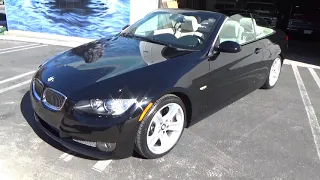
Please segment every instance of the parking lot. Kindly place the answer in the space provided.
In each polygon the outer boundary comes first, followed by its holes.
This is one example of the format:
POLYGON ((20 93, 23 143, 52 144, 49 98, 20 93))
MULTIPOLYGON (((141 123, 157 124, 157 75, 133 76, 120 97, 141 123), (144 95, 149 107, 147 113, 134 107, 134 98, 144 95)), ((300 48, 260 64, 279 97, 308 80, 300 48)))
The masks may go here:
MULTIPOLYGON (((39 130, 34 121, 28 92, 31 77, 39 65, 46 59, 70 48, 22 42, 5 41, 1 40, 0 45, 0 147, 0 179, 114 179, 257 179, 320 179, 320 130, 318 120, 320 120, 320 66, 319 52, 313 51, 308 52, 303 57, 295 48, 287 57, 293 60, 315 65, 310 68, 300 65, 284 65, 280 79, 276 87, 271 90, 258 90, 234 103, 186 130, 176 148, 169 154, 162 158, 154 160, 145 160, 136 155, 127 159, 117 160, 106 160, 100 161, 81 156, 60 146, 39 130)), ((305 50, 309 50, 306 41, 305 50)))

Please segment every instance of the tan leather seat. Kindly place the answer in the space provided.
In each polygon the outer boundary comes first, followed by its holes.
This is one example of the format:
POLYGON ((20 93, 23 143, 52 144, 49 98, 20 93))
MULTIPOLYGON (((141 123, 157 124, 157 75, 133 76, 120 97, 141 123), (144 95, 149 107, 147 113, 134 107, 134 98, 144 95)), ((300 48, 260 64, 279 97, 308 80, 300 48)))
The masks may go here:
POLYGON ((185 20, 181 25, 181 26, 174 35, 178 38, 189 35, 194 35, 203 38, 203 34, 197 31, 200 25, 198 23, 197 19, 195 17, 191 16, 187 16, 186 15, 185 20))
POLYGON ((156 30, 154 31, 154 35, 165 34, 172 34, 173 36, 174 32, 173 28, 165 28, 167 29, 162 29, 156 30))
POLYGON ((244 35, 246 39, 244 40, 249 41, 250 41, 254 40, 256 36, 257 36, 262 33, 261 29, 256 26, 256 22, 255 19, 247 18, 242 18, 240 21, 240 25, 244 27, 244 35))
POLYGON ((220 38, 220 42, 229 41, 233 41, 238 43, 241 44, 243 43, 242 37, 244 29, 241 27, 239 22, 232 20, 227 20, 225 24, 223 26, 219 36, 220 38))

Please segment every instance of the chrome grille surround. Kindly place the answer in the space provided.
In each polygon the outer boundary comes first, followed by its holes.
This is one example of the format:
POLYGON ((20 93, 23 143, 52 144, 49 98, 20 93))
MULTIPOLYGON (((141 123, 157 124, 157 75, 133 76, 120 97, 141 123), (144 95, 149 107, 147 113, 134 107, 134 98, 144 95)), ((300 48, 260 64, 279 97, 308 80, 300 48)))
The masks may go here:
POLYGON ((58 91, 51 88, 45 88, 44 84, 38 79, 36 78, 34 78, 32 82, 32 93, 37 101, 41 101, 45 106, 51 110, 58 111, 60 111, 64 106, 67 99, 67 98, 65 95, 58 91), (40 86, 43 89, 39 89, 40 86), (57 102, 56 104, 51 102, 57 102), (49 99, 46 98, 51 98, 49 99))
POLYGON ((56 111, 60 111, 64 105, 67 99, 67 97, 63 94, 58 91, 51 88, 46 88, 43 93, 43 98, 42 102, 49 108, 56 111))
POLYGON ((43 83, 38 79, 35 78, 32 82, 32 91, 35 98, 39 101, 41 100, 42 92, 43 94, 44 87, 43 83), (39 89, 40 88, 42 89, 39 89))

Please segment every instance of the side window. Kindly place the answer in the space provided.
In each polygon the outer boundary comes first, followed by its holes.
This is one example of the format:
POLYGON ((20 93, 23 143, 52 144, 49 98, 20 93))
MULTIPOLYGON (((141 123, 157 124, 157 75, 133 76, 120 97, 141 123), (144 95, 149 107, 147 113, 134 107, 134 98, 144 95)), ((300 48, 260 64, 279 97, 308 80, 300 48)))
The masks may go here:
POLYGON ((275 31, 275 30, 271 29, 273 28, 269 28, 270 26, 270 24, 268 22, 258 15, 254 14, 252 14, 252 17, 254 22, 256 33, 255 32, 256 38, 256 39, 260 39, 268 36, 276 32, 275 31))
POLYGON ((248 15, 243 15, 237 14, 232 16, 227 20, 223 26, 219 36, 220 40, 221 43, 225 41, 233 41, 238 43, 241 45, 255 40, 255 32, 253 22, 250 16, 250 14, 248 15))

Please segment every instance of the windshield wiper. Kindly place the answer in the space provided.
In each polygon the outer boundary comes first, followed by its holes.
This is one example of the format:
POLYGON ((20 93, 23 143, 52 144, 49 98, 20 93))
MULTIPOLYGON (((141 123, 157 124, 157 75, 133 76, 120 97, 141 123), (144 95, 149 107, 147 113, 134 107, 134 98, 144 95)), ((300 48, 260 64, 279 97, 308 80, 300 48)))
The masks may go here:
POLYGON ((136 35, 132 33, 123 33, 122 35, 125 37, 134 38, 146 41, 148 42, 157 44, 171 47, 173 46, 169 43, 165 43, 157 41, 147 37, 139 36, 136 35))

